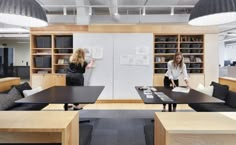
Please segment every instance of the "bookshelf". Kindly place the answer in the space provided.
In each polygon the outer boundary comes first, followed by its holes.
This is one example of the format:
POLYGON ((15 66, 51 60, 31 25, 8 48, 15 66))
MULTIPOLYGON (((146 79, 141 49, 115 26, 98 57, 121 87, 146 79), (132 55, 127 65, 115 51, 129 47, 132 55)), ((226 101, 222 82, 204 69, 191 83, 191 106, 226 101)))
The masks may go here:
POLYGON ((68 66, 69 62, 69 58, 73 52, 73 35, 72 33, 66 34, 51 33, 49 34, 31 34, 31 65, 30 69, 31 79, 31 84, 33 88, 36 87, 40 86, 44 88, 46 88, 57 85, 65 85, 65 77, 66 69, 68 66))
POLYGON ((185 35, 179 34, 170 35, 168 34, 166 35, 154 34, 154 74, 164 74, 167 70, 167 63, 168 61, 173 59, 174 54, 177 52, 182 52, 187 69, 188 73, 193 74, 203 74, 204 72, 204 35, 200 34, 192 34, 194 35, 188 34, 190 35, 184 34, 185 35))

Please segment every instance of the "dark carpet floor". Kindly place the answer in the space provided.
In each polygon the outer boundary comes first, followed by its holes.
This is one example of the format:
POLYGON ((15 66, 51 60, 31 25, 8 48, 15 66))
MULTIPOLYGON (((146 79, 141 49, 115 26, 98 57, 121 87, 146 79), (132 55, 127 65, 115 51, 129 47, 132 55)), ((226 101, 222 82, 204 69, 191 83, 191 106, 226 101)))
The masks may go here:
POLYGON ((154 115, 154 112, 158 112, 152 110, 148 111, 128 110, 81 110, 80 113, 80 120, 84 120, 89 119, 91 124, 93 125, 93 131, 91 143, 90 145, 146 145, 145 141, 144 130, 144 126, 145 124, 149 124, 153 123, 151 121, 154 115))
MULTIPOLYGON (((160 112, 160 110, 80 110, 80 120, 90 119, 90 124, 94 125, 93 126, 93 131, 91 143, 90 145, 146 145, 145 140, 144 130, 144 126, 148 124, 152 124, 154 123, 150 120, 153 120, 154 116, 154 112, 160 112)), ((186 111, 188 110, 183 110, 186 111)))

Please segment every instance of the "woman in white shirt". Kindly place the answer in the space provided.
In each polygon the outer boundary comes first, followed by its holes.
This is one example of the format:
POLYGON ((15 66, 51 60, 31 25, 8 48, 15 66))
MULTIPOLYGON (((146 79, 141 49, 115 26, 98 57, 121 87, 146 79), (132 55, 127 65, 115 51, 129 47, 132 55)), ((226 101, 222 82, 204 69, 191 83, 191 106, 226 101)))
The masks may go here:
MULTIPOLYGON (((183 74, 185 83, 186 83, 187 87, 189 87, 188 78, 187 70, 183 60, 183 56, 181 52, 176 52, 178 53, 175 53, 173 60, 169 61, 167 64, 167 68, 168 68, 164 78, 164 87, 174 87, 172 88, 179 86, 179 82, 178 80, 180 75, 183 74)), ((173 104, 173 111, 176 111, 177 104, 173 104)), ((167 111, 166 110, 166 104, 163 104, 163 112, 167 111)))

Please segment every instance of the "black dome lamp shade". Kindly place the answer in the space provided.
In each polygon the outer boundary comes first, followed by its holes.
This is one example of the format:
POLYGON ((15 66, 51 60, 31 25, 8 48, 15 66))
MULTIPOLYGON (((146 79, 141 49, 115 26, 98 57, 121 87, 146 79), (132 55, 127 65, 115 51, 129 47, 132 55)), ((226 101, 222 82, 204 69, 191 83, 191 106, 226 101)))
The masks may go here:
POLYGON ((42 7, 34 0, 0 0, 0 22, 8 24, 21 26, 26 27, 41 27, 46 26, 48 25, 47 20, 46 14, 42 7))
POLYGON ((229 23, 236 21, 236 0, 199 0, 198 2, 192 10, 191 15, 190 13, 189 24, 191 25, 200 26, 204 26, 217 25, 229 23))

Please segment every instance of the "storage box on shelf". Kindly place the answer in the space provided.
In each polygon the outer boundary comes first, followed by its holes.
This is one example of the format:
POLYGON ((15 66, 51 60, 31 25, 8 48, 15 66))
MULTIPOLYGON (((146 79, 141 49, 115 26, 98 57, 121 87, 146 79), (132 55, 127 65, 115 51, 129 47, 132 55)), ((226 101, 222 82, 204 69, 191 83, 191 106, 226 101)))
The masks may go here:
POLYGON ((54 52, 53 50, 54 58, 54 73, 64 74, 66 73, 66 69, 68 66, 69 62, 69 58, 73 52, 73 35, 71 34, 66 34, 68 35, 62 34, 64 35, 59 34, 55 34, 55 40, 54 38, 55 43, 54 52))
POLYGON ((52 46, 52 37, 53 36, 45 34, 47 35, 32 35, 31 40, 31 74, 34 73, 43 73, 41 72, 47 73, 45 72, 50 73, 52 72, 51 67, 51 62, 52 56, 51 58, 52 50, 51 52, 52 46))

